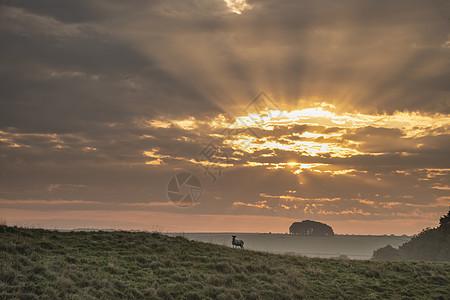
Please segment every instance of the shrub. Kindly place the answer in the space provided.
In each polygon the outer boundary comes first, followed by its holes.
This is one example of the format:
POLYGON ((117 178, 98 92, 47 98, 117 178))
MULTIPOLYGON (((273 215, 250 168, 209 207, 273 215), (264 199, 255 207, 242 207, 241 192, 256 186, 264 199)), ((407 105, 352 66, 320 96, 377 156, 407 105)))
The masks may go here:
POLYGON ((390 244, 386 246, 378 249, 374 251, 372 259, 376 260, 400 260, 402 257, 401 251, 399 249, 393 248, 390 244))

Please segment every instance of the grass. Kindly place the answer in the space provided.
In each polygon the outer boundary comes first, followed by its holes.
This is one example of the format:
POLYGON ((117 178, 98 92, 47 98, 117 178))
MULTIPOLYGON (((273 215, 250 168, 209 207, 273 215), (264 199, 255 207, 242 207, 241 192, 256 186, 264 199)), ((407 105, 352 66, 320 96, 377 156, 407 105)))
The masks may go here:
POLYGON ((445 262, 373 261, 310 258, 236 249, 213 244, 191 241, 181 237, 171 237, 155 233, 127 232, 62 232, 37 229, 27 229, 0 225, 0 299, 112 299, 116 298, 139 299, 387 299, 450 299, 450 264, 445 262))

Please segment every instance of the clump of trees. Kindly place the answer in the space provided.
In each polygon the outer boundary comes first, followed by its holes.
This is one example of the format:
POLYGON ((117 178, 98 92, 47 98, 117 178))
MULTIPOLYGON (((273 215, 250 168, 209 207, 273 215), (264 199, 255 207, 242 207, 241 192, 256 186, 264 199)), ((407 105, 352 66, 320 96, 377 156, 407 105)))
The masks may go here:
POLYGON ((289 230, 290 234, 305 236, 334 236, 334 234, 333 230, 329 225, 319 222, 309 220, 305 220, 301 222, 295 222, 290 226, 289 230))
POLYGON ((409 260, 450 261, 450 210, 446 215, 440 218, 440 225, 436 228, 427 228, 407 242, 402 245, 397 249, 389 245, 385 247, 376 250, 373 254, 373 260, 409 260))

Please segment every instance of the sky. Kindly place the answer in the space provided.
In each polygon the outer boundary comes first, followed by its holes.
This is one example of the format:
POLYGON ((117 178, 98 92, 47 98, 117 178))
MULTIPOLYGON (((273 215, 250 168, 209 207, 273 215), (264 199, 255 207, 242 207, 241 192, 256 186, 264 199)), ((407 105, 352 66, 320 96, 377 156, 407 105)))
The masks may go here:
POLYGON ((0 220, 8 224, 50 228, 105 228, 192 232, 287 232, 292 222, 309 219, 328 223, 338 234, 416 234, 424 228, 438 226, 439 217, 449 212, 450 197, 450 0, 343 1, 321 0, 298 1, 276 0, 161 0, 35 1, 11 0, 0 3, 0 220), (187 197, 172 202, 174 195, 187 197), (194 181, 183 184, 186 175, 194 181))

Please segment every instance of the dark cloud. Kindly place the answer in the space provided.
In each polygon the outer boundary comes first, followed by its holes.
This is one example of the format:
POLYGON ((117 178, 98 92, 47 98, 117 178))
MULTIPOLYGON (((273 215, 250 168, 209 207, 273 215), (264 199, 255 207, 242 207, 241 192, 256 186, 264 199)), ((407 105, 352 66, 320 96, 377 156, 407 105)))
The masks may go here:
MULTIPOLYGON (((222 0, 156 1, 27 1, 17 0, 0 2, 0 206, 9 209, 50 210, 105 210, 118 211, 137 207, 151 211, 182 213, 176 207, 158 204, 167 202, 165 187, 172 175, 182 171, 195 173, 204 185, 201 203, 182 214, 225 214, 278 216, 287 218, 356 219, 434 218, 449 203, 448 178, 450 145, 448 131, 449 98, 449 1, 355 1, 248 1, 252 8, 233 14, 222 0), (223 135, 224 127, 245 114, 245 106, 261 91, 265 91, 284 112, 311 109, 288 120, 263 127, 253 122, 243 134, 223 135), (225 149, 227 140, 234 143, 227 166, 214 182, 206 167, 194 162, 209 142, 225 149), (158 203, 153 206, 138 206, 146 203, 158 203), (316 106, 323 101, 329 106, 316 106)), ((216 163, 227 161, 223 152, 216 163)))

